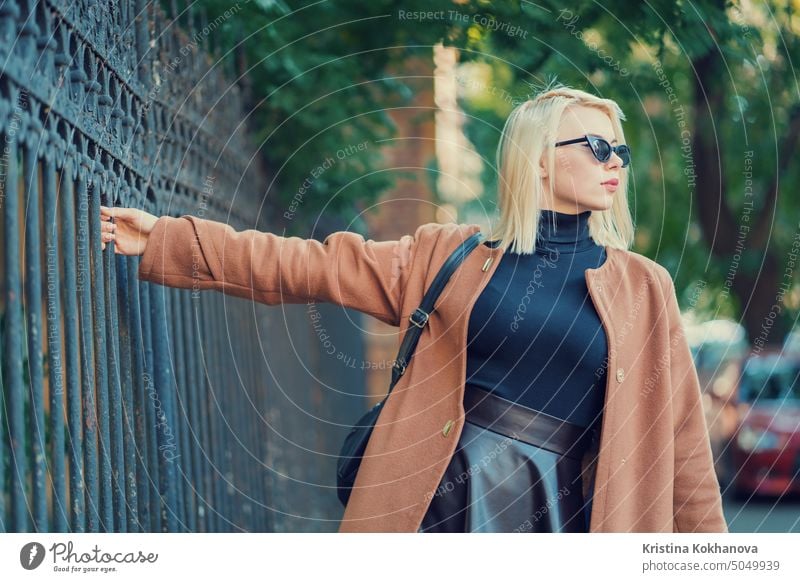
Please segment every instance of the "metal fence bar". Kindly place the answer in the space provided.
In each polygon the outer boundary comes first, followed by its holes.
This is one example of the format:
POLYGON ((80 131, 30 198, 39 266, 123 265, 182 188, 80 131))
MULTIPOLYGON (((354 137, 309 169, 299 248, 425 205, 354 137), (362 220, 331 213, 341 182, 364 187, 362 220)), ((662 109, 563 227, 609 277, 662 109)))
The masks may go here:
POLYGON ((243 451, 246 445, 242 440, 241 432, 243 408, 246 404, 243 399, 239 399, 241 388, 240 384, 241 380, 237 364, 237 354, 232 345, 233 338, 230 333, 230 323, 239 333, 241 330, 238 310, 233 306, 228 306, 222 320, 225 325, 226 350, 230 358, 228 381, 224 396, 224 406, 230 455, 229 473, 232 484, 230 496, 232 516, 232 521, 240 527, 246 527, 243 509, 246 492, 246 474, 242 463, 243 451), (232 406, 232 402, 241 402, 241 406, 232 406))
POLYGON ((175 508, 178 531, 186 531, 185 527, 183 483, 184 478, 181 460, 182 442, 182 434, 180 428, 180 412, 179 393, 182 380, 182 373, 179 365, 183 354, 179 343, 176 338, 177 334, 176 329, 177 324, 174 306, 175 289, 168 288, 164 290, 165 307, 168 321, 172 322, 168 330, 168 359, 171 372, 171 384, 169 394, 171 402, 171 417, 169 426, 171 434, 171 440, 170 449, 161 451, 175 467, 175 483, 176 503, 175 508))
POLYGON ((144 387, 145 391, 144 410, 147 450, 147 467, 150 531, 162 532, 161 515, 160 479, 158 445, 158 435, 156 409, 157 392, 155 386, 155 379, 152 332, 152 317, 150 305, 150 285, 140 283, 141 310, 142 326, 144 341, 144 356, 145 370, 144 387))
POLYGON ((61 281, 59 274, 59 250, 58 239, 59 221, 57 215, 56 184, 56 169, 54 160, 43 160, 43 219, 45 230, 46 274, 46 309, 50 407, 50 449, 52 488, 52 531, 65 532, 68 528, 68 506, 66 480, 64 397, 64 379, 63 368, 60 295, 61 281))
POLYGON ((89 209, 89 227, 92 271, 92 300, 94 331, 93 335, 95 356, 96 398, 97 407, 100 492, 99 506, 102 531, 107 532, 114 531, 114 522, 112 472, 112 459, 109 399, 110 386, 109 371, 109 360, 106 342, 105 292, 105 281, 107 274, 103 264, 99 215, 100 197, 96 186, 87 190, 89 209))
POLYGON ((200 424, 202 448, 203 500, 203 512, 205 531, 217 531, 217 517, 214 509, 215 505, 214 497, 215 485, 217 481, 214 474, 211 423, 209 403, 209 395, 211 387, 211 357, 209 351, 208 321, 202 314, 207 313, 208 299, 208 294, 203 294, 192 300, 192 315, 193 327, 196 333, 200 366, 200 380, 198 384, 198 407, 200 411, 200 424))
MULTIPOLYGON (((6 457, 5 451, 7 446, 6 437, 6 430, 0 431, 0 487, 3 489, 0 492, 0 534, 7 532, 6 519, 6 503, 5 499, 6 495, 5 491, 6 487, 6 473, 5 469, 6 457)), ((5 385, 3 377, 2 362, 0 362, 0 426, 6 426, 5 401, 5 385)), ((4 341, 3 334, 0 332, 0 351, 4 350, 4 341)))
MULTIPOLYGON (((175 473, 174 481, 175 491, 175 503, 174 508, 177 531, 183 531, 183 522, 181 514, 182 500, 180 479, 181 481, 181 473, 178 465, 180 445, 180 437, 176 422, 176 406, 172 406, 170 414, 165 427, 168 431, 169 437, 169 448, 160 449, 160 454, 174 467, 175 473)), ((171 305, 174 289, 164 287, 163 295, 165 314, 165 321, 172 323, 166 327, 167 347, 165 357, 170 370, 170 380, 168 396, 173 403, 173 397, 178 389, 178 381, 176 369, 176 348, 174 336, 174 316, 171 305)))
POLYGON ((266 489, 264 485, 266 472, 264 443, 266 435, 266 430, 262 416, 264 412, 261 402, 261 395, 264 379, 262 375, 266 376, 267 371, 260 368, 261 360, 261 353, 257 348, 259 340, 257 329, 257 315, 253 313, 255 323, 251 331, 251 338, 249 344, 249 355, 248 360, 250 371, 248 384, 251 388, 253 406, 251 423, 253 432, 254 452, 256 459, 253 464, 255 501, 256 531, 263 532, 269 531, 267 522, 268 511, 266 505, 266 489))
POLYGON ((133 532, 141 531, 139 522, 138 503, 136 440, 134 432, 135 420, 133 388, 133 378, 135 367, 131 345, 132 336, 130 287, 128 279, 128 262, 125 257, 115 257, 117 292, 117 304, 119 323, 120 358, 123 388, 122 409, 124 466, 121 470, 124 474, 126 509, 127 520, 126 531, 133 532))
MULTIPOLYGON (((0 534, 7 532, 6 519, 6 474, 5 467, 7 455, 5 453, 7 445, 6 438, 6 430, 0 430, 0 534)), ((0 359, 0 427, 8 426, 6 423, 6 412, 5 414, 6 400, 5 395, 6 393, 3 368, 5 363, 0 359)), ((0 353, 4 353, 4 336, 0 328, 0 353)), ((4 183, 4 176, 0 176, 0 187, 5 196, 7 184, 4 183)), ((2 327, 2 322, 0 319, 0 327, 2 327)))
POLYGON ((261 469, 259 462, 257 447, 259 426, 255 412, 255 402, 253 396, 255 389, 252 372, 253 352, 252 324, 249 320, 247 306, 241 305, 239 309, 243 327, 246 331, 244 339, 244 352, 239 359, 243 381, 242 389, 247 399, 240 399, 244 417, 241 425, 246 434, 247 449, 244 459, 244 469, 247 473, 248 483, 247 497, 245 506, 248 531, 259 531, 258 523, 260 515, 258 497, 258 473, 261 469))
POLYGON ((225 375, 221 375, 217 397, 220 419, 220 428, 221 448, 224 453, 221 461, 225 482, 223 505, 226 509, 228 531, 236 531, 234 524, 238 524, 237 505, 237 491, 235 468, 235 462, 237 451, 237 445, 235 435, 235 422, 228 408, 228 400, 231 394, 237 389, 234 365, 232 361, 233 357, 226 322, 231 316, 230 310, 223 297, 217 297, 218 308, 214 313, 217 327, 218 349, 222 359, 222 365, 219 371, 226 370, 225 375))
POLYGON ((246 320, 253 319, 248 326, 246 357, 244 361, 245 373, 245 390, 247 394, 247 422, 249 446, 247 465, 250 472, 250 497, 249 504, 251 531, 263 531, 261 524, 263 510, 260 498, 259 475, 263 468, 260 463, 259 444, 259 432, 262 428, 259 421, 255 395, 257 391, 254 370, 254 364, 256 355, 255 346, 256 340, 254 330, 256 320, 252 307, 243 306, 242 311, 246 320))
POLYGON ((40 213, 37 153, 31 144, 24 147, 25 195, 26 208, 25 215, 25 303, 27 327, 27 352, 29 379, 30 432, 32 449, 31 456, 33 467, 31 478, 31 496, 34 530, 40 532, 48 532, 46 498, 46 492, 44 387, 43 369, 41 285, 42 281, 40 251, 40 213))
POLYGON ((206 296, 208 306, 204 311, 204 321, 207 325, 205 336, 208 342, 207 354, 209 365, 209 388, 207 392, 207 401, 209 424, 209 449, 211 453, 211 477, 212 481, 215 531, 227 532, 227 513, 223 504, 224 487, 226 487, 224 470, 222 462, 221 432, 216 395, 220 390, 220 355, 218 338, 213 316, 217 305, 215 296, 206 296))
POLYGON ((254 463, 252 447, 254 442, 251 432, 252 412, 248 390, 249 386, 246 361, 249 355, 249 348, 247 344, 248 324, 244 307, 237 304, 236 308, 238 321, 240 325, 236 338, 241 344, 241 349, 237 349, 235 358, 239 380, 238 393, 241 395, 231 401, 232 410, 239 410, 239 420, 238 425, 242 443, 239 461, 239 470, 243 476, 241 508, 242 523, 247 531, 253 531, 253 467, 254 463))
POLYGON ((177 413, 181 439, 181 459, 180 467, 182 471, 181 481, 183 492, 184 519, 187 530, 191 532, 196 531, 197 525, 196 521, 195 498, 193 485, 194 477, 192 453, 193 447, 189 409, 192 405, 189 395, 191 380, 191 352, 185 331, 188 322, 183 306, 183 299, 189 291, 173 289, 173 311, 176 317, 173 327, 175 334, 178 358, 176 364, 180 377, 177 413))
POLYGON ((203 311, 202 321, 205 329, 206 348, 205 352, 208 376, 207 390, 205 395, 208 423, 208 437, 209 465, 211 484, 211 503, 213 510, 214 531, 224 531, 224 510, 221 502, 224 483, 224 473, 221 467, 221 455, 219 443, 219 425, 217 411, 216 394, 219 389, 218 366, 219 356, 212 317, 210 316, 215 308, 214 297, 209 295, 204 297, 206 305, 203 311))
POLYGON ((5 330, 6 343, 3 355, 5 387, 5 407, 7 416, 11 472, 10 479, 10 522, 12 531, 28 531, 29 513, 24 486, 28 472, 25 446, 23 356, 22 340, 23 336, 20 249, 19 203, 17 196, 18 172, 18 148, 14 142, 16 137, 6 134, 5 141, 9 146, 6 174, 7 193, 4 208, 5 238, 4 242, 5 274, 4 299, 5 305, 5 330))
POLYGON ((270 479, 270 469, 267 457, 267 441, 270 429, 266 426, 267 409, 265 404, 267 380, 269 373, 264 360, 259 342, 263 341, 256 326, 253 332, 252 350, 253 354, 250 359, 254 378, 252 385, 254 389, 255 413, 255 424, 257 449, 259 463, 257 473, 258 478, 257 489, 260 493, 259 498, 260 506, 258 510, 261 520, 260 531, 267 532, 272 531, 272 513, 270 509, 269 485, 270 479))
POLYGON ((132 511, 135 516, 138 531, 146 532, 152 530, 150 523, 149 496, 150 490, 147 474, 147 442, 145 426, 145 407, 146 399, 144 377, 145 372, 144 361, 144 339, 140 306, 139 285, 136 278, 136 272, 138 268, 138 258, 128 256, 124 261, 126 265, 127 275, 127 285, 128 327, 131 346, 132 375, 134 380, 131 396, 127 406, 129 422, 133 427, 133 466, 128 468, 128 472, 134 472, 127 478, 135 483, 136 496, 132 511))
POLYGON ((85 532, 86 524, 83 455, 83 444, 84 440, 81 413, 81 391, 78 315, 77 269, 75 251, 76 246, 75 223, 75 196, 71 168, 67 167, 60 173, 61 183, 59 202, 62 231, 62 251, 64 271, 64 327, 67 379, 66 386, 69 440, 70 493, 69 514, 71 532, 85 532))
POLYGON ((41 0, 0 6, 0 136, 4 145, 0 159, 2 229, 0 233, 0 350, 0 531, 100 532, 105 531, 271 531, 290 518, 268 510, 273 488, 285 487, 267 465, 280 445, 264 426, 264 419, 281 417, 268 398, 266 362, 260 361, 258 310, 248 302, 207 291, 169 289, 137 280, 140 259, 115 256, 112 243, 101 249, 99 205, 139 207, 155 215, 201 214, 248 228, 262 207, 257 195, 237 194, 238 190, 265 181, 243 132, 224 133, 241 121, 242 97, 220 68, 210 70, 202 50, 181 55, 181 69, 168 67, 193 31, 191 17, 174 27, 156 3, 134 0, 104 3, 91 0, 41 0), (192 93, 202 83, 203 93, 192 93))
POLYGON ((80 322, 81 340, 80 359, 84 441, 84 465, 86 500, 86 532, 100 532, 100 486, 98 478, 98 444, 97 411, 95 403, 94 351, 92 297, 90 254, 88 197, 86 180, 79 174, 76 200, 77 204, 77 275, 76 279, 80 310, 80 322))
POLYGON ((119 338, 121 334, 116 303, 117 296, 115 258, 111 251, 102 254, 105 274, 104 282, 105 328, 109 390, 109 429, 111 472, 111 481, 114 519, 113 524, 114 531, 127 532, 127 517, 125 475, 125 461, 123 435, 121 370, 123 366, 120 360, 119 338))
POLYGON ((251 346, 249 345, 250 327, 245 306, 239 306, 239 310, 245 331, 244 338, 240 337, 240 341, 245 341, 244 348, 239 358, 242 380, 242 397, 234 405, 242 408, 242 429, 245 434, 246 447, 243 452, 243 465, 247 478, 247 495, 243 508, 248 531, 255 531, 256 527, 256 470, 258 466, 255 450, 255 417, 253 413, 252 390, 250 381, 249 364, 251 353, 251 346))
POLYGON ((243 390, 246 397, 239 406, 242 407, 244 417, 242 426, 246 434, 246 453, 244 457, 244 469, 247 473, 247 496, 244 507, 245 514, 248 531, 257 531, 257 492, 256 485, 257 479, 256 472, 259 468, 256 450, 256 439, 255 430, 257 426, 253 408, 252 393, 252 386, 250 374, 250 360, 252 352, 249 342, 250 329, 247 323, 246 310, 240 309, 243 322, 247 329, 245 349, 240 359, 240 364, 242 368, 243 390))
POLYGON ((231 418, 231 431, 233 452, 231 472, 235 487, 233 499, 235 522, 247 531, 248 527, 248 518, 245 510, 247 506, 249 477, 246 462, 248 447, 247 429, 245 424, 247 403, 244 393, 243 381, 239 361, 243 355, 242 334, 244 328, 238 303, 234 303, 229 309, 230 316, 224 318, 227 324, 228 349, 231 359, 231 384, 228 392, 227 405, 228 414, 231 418), (235 330, 233 335, 231 329, 235 330))
MULTIPOLYGON (((256 348, 258 340, 254 324, 250 331, 250 337, 248 341, 248 353, 246 362, 248 367, 247 384, 249 388, 251 403, 249 425, 251 429, 251 438, 253 458, 251 462, 253 497, 254 530, 260 532, 266 532, 265 516, 267 512, 265 508, 265 500, 263 496, 264 489, 261 485, 262 481, 262 475, 264 471, 262 442, 264 437, 264 427, 260 416, 262 412, 259 405, 260 380, 256 372, 260 354, 256 348)), ((256 320, 256 315, 253 311, 252 317, 256 320)))
POLYGON ((185 351, 186 356, 185 360, 187 375, 187 392, 186 397, 188 413, 187 432, 189 436, 189 448, 185 449, 191 456, 191 477, 192 501, 190 522, 192 531, 205 531, 202 506, 203 490, 203 476, 201 464, 201 450, 202 444, 199 439, 202 434, 202 429, 199 421, 201 413, 199 408, 200 384, 199 366, 197 361, 198 349, 197 338, 193 328, 193 320, 191 308, 191 292, 181 293, 182 331, 184 335, 185 351))
POLYGON ((169 321, 175 322, 170 328, 170 335, 172 347, 170 354, 175 382, 171 396, 174 402, 173 413, 174 424, 173 422, 175 445, 173 459, 177 476, 178 510, 178 522, 180 531, 190 531, 186 513, 187 495, 186 488, 188 480, 183 452, 189 449, 183 425, 183 409, 185 400, 182 393, 186 390, 185 373, 183 369, 183 363, 185 356, 183 350, 183 334, 181 330, 180 309, 178 305, 180 291, 176 289, 167 289, 167 294, 169 309, 169 321))
POLYGON ((229 358, 228 339, 224 332, 223 318, 226 313, 224 297, 214 296, 213 298, 216 306, 211 315, 214 321, 216 344, 216 353, 220 356, 215 404, 216 408, 220 457, 219 455, 219 463, 223 478, 223 485, 220 504, 224 516, 223 531, 229 532, 233 530, 232 526, 234 519, 232 508, 232 497, 234 488, 232 480, 230 435, 231 431, 228 418, 225 413, 225 401, 231 387, 229 358))
POLYGON ((181 315, 176 303, 178 289, 171 288, 166 290, 170 315, 169 317, 172 348, 171 352, 173 373, 173 387, 170 393, 172 404, 172 409, 174 436, 174 448, 172 454, 176 470, 177 507, 179 531, 184 532, 189 531, 187 513, 186 487, 189 476, 186 471, 185 454, 185 433, 183 423, 183 402, 181 393, 184 389, 184 381, 183 361, 184 357, 182 335, 180 331, 181 323, 181 315))
POLYGON ((176 474, 175 464, 164 452, 174 448, 174 416, 171 395, 173 388, 171 369, 168 352, 168 338, 166 300, 166 291, 163 287, 153 286, 150 290, 150 301, 155 389, 157 440, 159 475, 159 493, 164 499, 161 509, 162 532, 178 532, 178 522, 176 474))

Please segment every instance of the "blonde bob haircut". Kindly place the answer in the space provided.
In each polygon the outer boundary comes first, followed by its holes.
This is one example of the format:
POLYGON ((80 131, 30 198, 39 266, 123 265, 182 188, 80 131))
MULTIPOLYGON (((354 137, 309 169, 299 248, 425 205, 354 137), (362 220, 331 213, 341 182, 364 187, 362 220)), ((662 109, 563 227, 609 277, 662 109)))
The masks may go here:
MULTIPOLYGON (((555 143, 561 118, 567 108, 573 106, 584 106, 598 109, 609 115, 617 142, 626 144, 621 122, 625 117, 618 104, 614 100, 600 98, 587 92, 558 84, 544 90, 516 107, 506 120, 497 150, 499 218, 487 237, 487 241, 500 241, 498 248, 522 254, 530 254, 534 252, 539 223, 541 204, 545 194, 539 161, 544 156, 549 175, 555 176, 555 143)), ((628 168, 621 168, 619 186, 610 209, 605 211, 592 211, 589 220, 589 233, 597 244, 627 250, 633 242, 634 227, 627 200, 628 168)))

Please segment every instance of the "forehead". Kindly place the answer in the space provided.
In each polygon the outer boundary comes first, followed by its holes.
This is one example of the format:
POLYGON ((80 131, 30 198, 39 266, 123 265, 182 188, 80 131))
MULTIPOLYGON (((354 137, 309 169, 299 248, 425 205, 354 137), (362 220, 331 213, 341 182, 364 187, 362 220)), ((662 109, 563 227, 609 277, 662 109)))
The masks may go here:
POLYGON ((560 121, 559 126, 558 139, 563 140, 577 137, 587 134, 592 134, 601 136, 609 140, 614 139, 614 132, 612 123, 610 117, 604 112, 598 109, 584 106, 571 106, 566 108, 560 121))

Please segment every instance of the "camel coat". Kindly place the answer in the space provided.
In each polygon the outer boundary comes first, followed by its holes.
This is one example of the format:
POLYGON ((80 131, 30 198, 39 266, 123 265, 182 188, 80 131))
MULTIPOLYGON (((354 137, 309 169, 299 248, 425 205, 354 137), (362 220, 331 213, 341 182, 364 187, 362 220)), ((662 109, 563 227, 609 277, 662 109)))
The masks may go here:
MULTIPOLYGON (((696 372, 683 331, 671 275, 662 266, 634 252, 607 247, 607 260, 600 268, 585 270, 587 286, 608 338, 607 383, 599 453, 583 463, 595 476, 590 532, 727 532, 696 372)), ((398 240, 377 242, 347 231, 331 233, 323 242, 248 230, 238 232, 226 224, 188 216, 159 218, 150 236, 138 270, 139 279, 174 287, 215 290, 271 305, 283 303, 330 302, 358 310, 400 328, 398 343, 409 324, 409 318, 446 258, 467 237, 480 230, 480 226, 428 223, 398 240)), ((368 446, 339 532, 416 532, 453 454, 464 422, 463 396, 465 379, 467 326, 471 309, 502 259, 503 251, 484 243, 470 254, 446 286, 423 333, 411 363, 384 406, 368 446)))

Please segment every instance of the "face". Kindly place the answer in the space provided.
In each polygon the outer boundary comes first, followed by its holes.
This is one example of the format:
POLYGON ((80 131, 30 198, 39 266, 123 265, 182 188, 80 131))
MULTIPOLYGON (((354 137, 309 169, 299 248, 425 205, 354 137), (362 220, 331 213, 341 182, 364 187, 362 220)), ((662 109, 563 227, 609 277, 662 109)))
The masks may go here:
MULTIPOLYGON (((580 143, 558 146, 555 150, 555 176, 549 176, 544 161, 541 162, 546 200, 542 201, 542 208, 570 214, 576 214, 589 210, 602 211, 611 208, 617 187, 612 180, 619 180, 623 171, 621 158, 614 152, 606 163, 596 160, 586 141, 580 143)), ((612 123, 608 115, 597 109, 581 106, 573 106, 566 109, 560 121, 557 138, 554 143, 579 138, 587 134, 600 136, 614 146, 619 145, 614 136, 612 123)))

